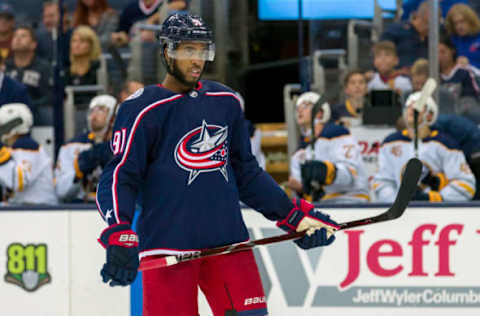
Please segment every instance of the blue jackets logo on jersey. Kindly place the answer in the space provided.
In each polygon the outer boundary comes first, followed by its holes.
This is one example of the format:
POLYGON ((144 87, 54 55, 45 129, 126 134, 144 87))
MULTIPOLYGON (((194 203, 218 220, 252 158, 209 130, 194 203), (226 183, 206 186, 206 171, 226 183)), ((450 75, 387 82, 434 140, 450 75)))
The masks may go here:
POLYGON ((175 149, 175 160, 178 166, 189 172, 188 185, 192 183, 201 172, 209 172, 220 171, 227 182, 228 176, 226 168, 228 159, 228 148, 227 144, 228 126, 209 125, 204 120, 201 127, 198 127, 190 131, 180 139, 175 149))

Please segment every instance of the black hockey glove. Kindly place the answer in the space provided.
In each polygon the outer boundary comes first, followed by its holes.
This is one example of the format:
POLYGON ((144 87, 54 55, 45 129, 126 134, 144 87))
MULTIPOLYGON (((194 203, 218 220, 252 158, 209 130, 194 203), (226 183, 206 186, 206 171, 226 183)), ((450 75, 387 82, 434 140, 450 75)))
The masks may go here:
POLYGON ((313 190, 317 190, 323 185, 330 185, 335 180, 336 176, 336 166, 332 163, 328 161, 320 161, 313 160, 307 161, 301 166, 301 172, 302 184, 305 192, 308 193, 312 192, 313 190))
POLYGON ((301 249, 308 249, 320 246, 326 246, 331 244, 335 239, 334 232, 339 229, 339 225, 327 215, 315 209, 313 205, 302 199, 293 199, 294 208, 290 212, 285 219, 277 222, 277 226, 288 232, 302 231, 307 230, 307 234, 302 238, 294 241, 301 249))
POLYGON ((100 272, 104 283, 109 283, 110 286, 115 286, 119 285, 124 286, 131 284, 135 280, 139 266, 138 247, 138 237, 136 233, 130 229, 130 225, 126 223, 121 223, 110 226, 104 230, 98 240, 106 250, 106 262, 100 272))
POLYGON ((427 164, 423 164, 422 171, 420 178, 420 184, 424 186, 428 186, 431 190, 438 191, 440 191, 447 183, 448 182, 445 175, 441 173, 434 174, 430 171, 432 170, 425 165, 427 164))
POLYGON ((435 175, 429 172, 421 181, 421 183, 431 188, 432 190, 437 191, 441 190, 446 184, 447 180, 443 174, 435 174, 435 175))
POLYGON ((443 199, 441 195, 438 191, 432 190, 428 192, 424 192, 419 186, 412 200, 421 201, 437 202, 441 202, 444 200, 443 199))

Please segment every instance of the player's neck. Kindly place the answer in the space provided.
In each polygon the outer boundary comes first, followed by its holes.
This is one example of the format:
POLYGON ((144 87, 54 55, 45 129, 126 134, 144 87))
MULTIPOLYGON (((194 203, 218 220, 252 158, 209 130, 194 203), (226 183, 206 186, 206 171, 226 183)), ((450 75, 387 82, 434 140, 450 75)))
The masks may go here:
POLYGON ((163 87, 176 93, 184 93, 188 92, 193 89, 192 88, 192 87, 186 85, 177 80, 173 75, 167 74, 162 83, 163 87))

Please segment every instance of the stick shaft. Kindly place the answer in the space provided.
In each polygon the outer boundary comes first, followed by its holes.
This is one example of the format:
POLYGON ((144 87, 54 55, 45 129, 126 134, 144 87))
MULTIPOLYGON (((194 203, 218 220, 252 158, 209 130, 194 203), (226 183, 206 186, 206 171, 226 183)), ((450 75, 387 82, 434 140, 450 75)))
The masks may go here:
MULTIPOLYGON (((179 255, 173 255, 149 258, 142 261, 139 270, 143 271, 151 269, 164 267, 183 262, 210 256, 226 254, 241 251, 248 250, 260 245, 266 245, 289 240, 295 240, 305 236, 306 231, 292 233, 239 243, 202 250, 179 255)), ((416 185, 420 176, 422 168, 422 163, 415 158, 410 160, 407 164, 397 197, 391 207, 386 211, 378 215, 358 220, 351 221, 339 224, 341 230, 392 220, 401 216, 404 212, 416 189, 416 185)))

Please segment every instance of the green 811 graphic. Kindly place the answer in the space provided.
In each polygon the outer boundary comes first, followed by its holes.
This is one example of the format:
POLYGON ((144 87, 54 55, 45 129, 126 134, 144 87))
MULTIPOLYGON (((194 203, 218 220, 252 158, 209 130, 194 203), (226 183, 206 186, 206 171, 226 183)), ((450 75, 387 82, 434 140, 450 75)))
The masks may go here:
POLYGON ((51 281, 51 277, 47 270, 47 248, 46 244, 40 244, 36 245, 32 244, 23 245, 19 243, 13 243, 8 246, 7 251, 7 272, 5 276, 5 281, 17 285, 30 292, 51 281))

